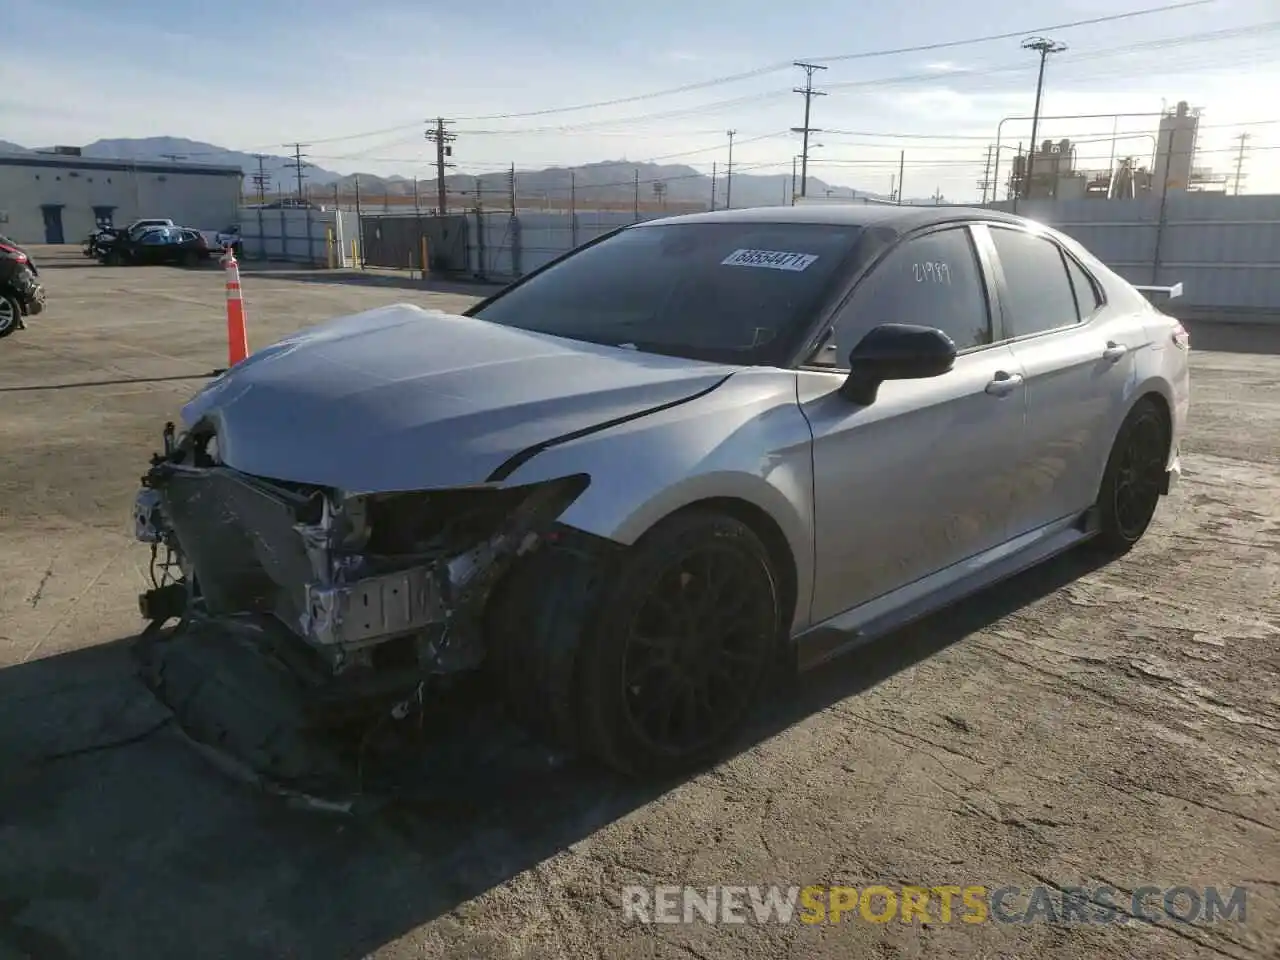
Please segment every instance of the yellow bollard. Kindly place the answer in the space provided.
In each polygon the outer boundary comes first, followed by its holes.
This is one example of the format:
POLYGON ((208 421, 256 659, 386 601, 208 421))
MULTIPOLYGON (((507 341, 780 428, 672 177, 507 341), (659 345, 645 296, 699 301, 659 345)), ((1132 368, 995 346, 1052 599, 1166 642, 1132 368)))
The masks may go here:
POLYGON ((335 240, 333 228, 326 228, 326 248, 328 269, 335 269, 335 240))

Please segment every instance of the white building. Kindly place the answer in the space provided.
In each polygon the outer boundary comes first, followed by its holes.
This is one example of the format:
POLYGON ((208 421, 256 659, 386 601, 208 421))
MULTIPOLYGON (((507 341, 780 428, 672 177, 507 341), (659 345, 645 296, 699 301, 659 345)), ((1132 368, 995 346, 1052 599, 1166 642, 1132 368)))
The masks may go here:
POLYGON ((204 229, 221 229, 236 220, 244 173, 239 168, 201 164, 116 160, 82 157, 67 149, 54 153, 0 153, 0 233, 19 243, 78 243, 98 225, 122 225, 140 217, 166 217, 181 225, 204 229))

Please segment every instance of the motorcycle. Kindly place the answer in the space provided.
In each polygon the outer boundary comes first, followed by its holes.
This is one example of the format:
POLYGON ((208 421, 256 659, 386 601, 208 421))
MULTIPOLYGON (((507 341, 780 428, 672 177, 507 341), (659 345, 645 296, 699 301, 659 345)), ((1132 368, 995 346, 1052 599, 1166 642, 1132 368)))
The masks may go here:
POLYGON ((45 309, 46 295, 43 286, 38 279, 39 271, 27 252, 5 237, 0 237, 0 339, 25 328, 25 318, 39 315, 45 309))

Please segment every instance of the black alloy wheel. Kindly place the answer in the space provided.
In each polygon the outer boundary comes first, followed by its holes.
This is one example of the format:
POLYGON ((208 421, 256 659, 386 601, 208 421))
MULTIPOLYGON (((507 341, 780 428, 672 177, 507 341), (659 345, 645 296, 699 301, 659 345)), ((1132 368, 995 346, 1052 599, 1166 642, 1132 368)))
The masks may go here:
POLYGON ((698 768, 713 758, 739 733, 750 715, 780 648, 782 615, 778 577, 766 548, 750 528, 733 517, 693 510, 665 521, 638 543, 599 599, 599 614, 582 652, 581 688, 582 723, 594 752, 615 768, 634 775, 659 777, 698 768))
POLYGON ((738 549, 713 542, 689 548, 657 576, 632 621, 626 642, 622 680, 626 716, 636 731, 655 751, 675 755, 697 753, 719 740, 744 712, 755 682, 773 650, 774 604, 766 574, 738 549))
POLYGON ((1167 425, 1152 401, 1142 400, 1131 412, 1118 433, 1105 473, 1099 500, 1102 540, 1105 547, 1122 553, 1140 541, 1153 520, 1161 495, 1169 443, 1167 425))

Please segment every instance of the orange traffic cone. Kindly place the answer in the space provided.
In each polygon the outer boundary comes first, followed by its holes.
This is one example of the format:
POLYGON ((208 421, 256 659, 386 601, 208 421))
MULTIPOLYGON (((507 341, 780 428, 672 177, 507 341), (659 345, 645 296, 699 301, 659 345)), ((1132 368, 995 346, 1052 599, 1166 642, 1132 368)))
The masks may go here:
POLYGON ((226 299, 228 354, 228 365, 233 366, 246 358, 248 354, 247 331, 246 317, 242 295, 238 263, 230 247, 227 247, 221 260, 226 273, 226 299))

